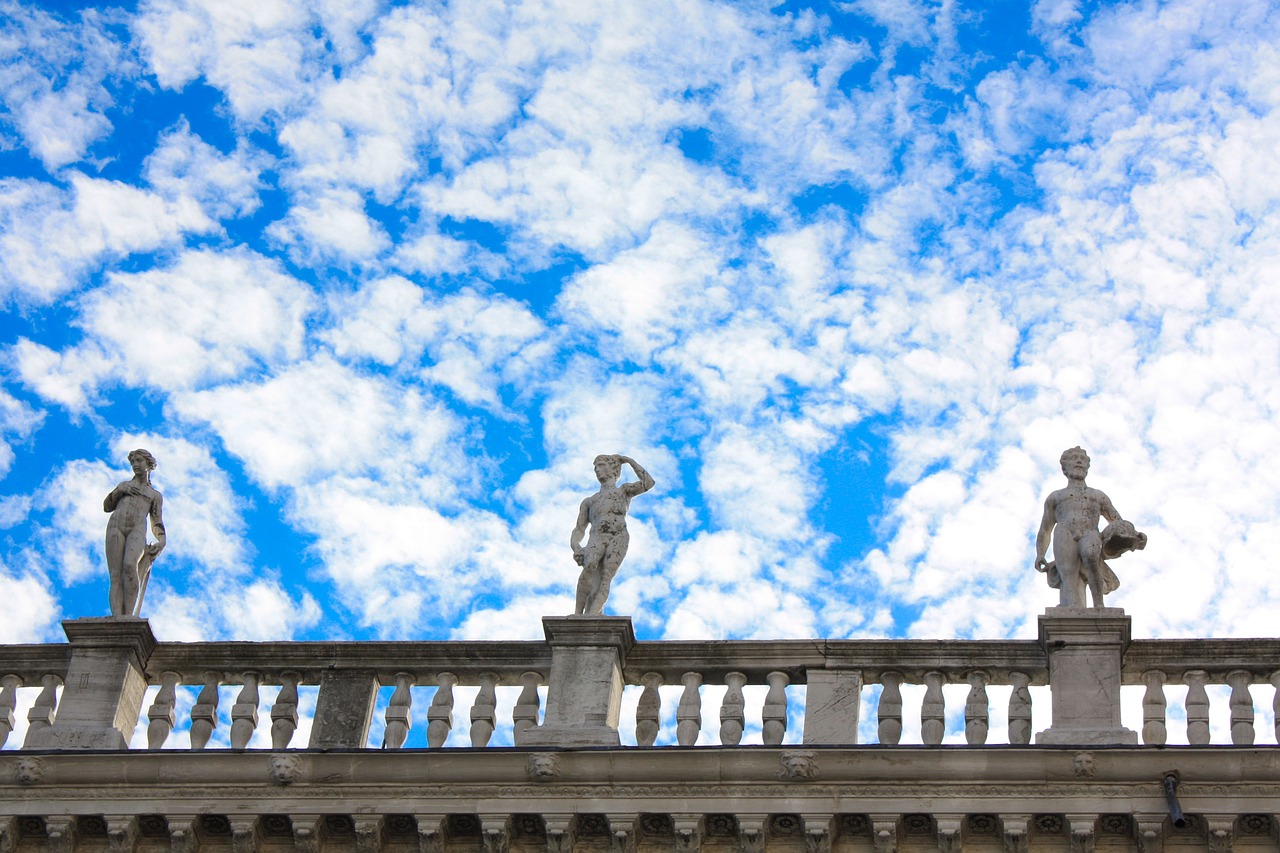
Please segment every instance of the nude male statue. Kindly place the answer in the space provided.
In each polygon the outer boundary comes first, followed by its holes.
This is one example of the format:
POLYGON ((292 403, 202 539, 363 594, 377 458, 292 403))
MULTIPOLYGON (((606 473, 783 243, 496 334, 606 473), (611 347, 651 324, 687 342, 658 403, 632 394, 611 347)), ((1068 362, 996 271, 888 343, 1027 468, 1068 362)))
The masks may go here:
POLYGON ((1037 535, 1035 569, 1047 573, 1050 586, 1060 590, 1060 607, 1085 608, 1085 588, 1087 584, 1095 608, 1103 608, 1104 594, 1118 588, 1119 580, 1104 561, 1129 551, 1145 548, 1147 535, 1136 532, 1131 523, 1124 521, 1104 492, 1086 486, 1085 479, 1091 463, 1088 454, 1078 446, 1064 451, 1059 461, 1068 481, 1068 487, 1052 492, 1045 501, 1044 512, 1037 535), (1045 559, 1051 533, 1055 561, 1047 563, 1045 559), (1098 528, 1100 517, 1112 523, 1100 533, 1098 528))
POLYGON ((629 539, 626 523, 626 515, 632 498, 651 489, 655 481, 640 465, 627 456, 601 454, 594 459, 594 469, 601 489, 582 501, 576 525, 569 539, 575 561, 583 568, 577 587, 575 615, 601 615, 613 580, 627 551, 629 539), (639 480, 616 486, 623 463, 629 464, 639 480), (585 549, 580 543, 589 524, 591 531, 585 549))
POLYGON ((128 458, 134 475, 132 479, 120 483, 104 499, 104 511, 111 513, 106 529, 105 546, 110 581, 109 598, 112 616, 137 616, 152 563, 167 542, 162 516, 162 494, 151 486, 149 474, 156 466, 156 460, 147 450, 139 449, 129 453, 128 458), (149 545, 146 540, 147 518, 157 542, 149 545))

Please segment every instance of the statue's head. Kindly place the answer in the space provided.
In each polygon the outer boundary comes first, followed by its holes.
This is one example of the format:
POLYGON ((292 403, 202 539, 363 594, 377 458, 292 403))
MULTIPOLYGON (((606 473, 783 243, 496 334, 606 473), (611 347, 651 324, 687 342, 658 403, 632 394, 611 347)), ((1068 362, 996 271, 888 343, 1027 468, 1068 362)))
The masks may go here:
POLYGON ((602 454, 595 457, 593 465, 597 478, 600 482, 604 482, 608 480, 615 480, 620 476, 621 470, 621 463, 617 456, 609 454, 602 454))
POLYGON ((1064 475, 1071 477, 1073 472, 1078 472, 1078 476, 1082 478, 1087 474, 1090 466, 1090 458, 1085 450, 1080 445, 1065 450, 1060 457, 1060 464, 1064 475))
POLYGON ((157 467, 157 462, 150 452, 144 449, 137 449, 130 452, 127 457, 131 466, 135 471, 140 473, 143 471, 149 472, 153 470, 157 467))

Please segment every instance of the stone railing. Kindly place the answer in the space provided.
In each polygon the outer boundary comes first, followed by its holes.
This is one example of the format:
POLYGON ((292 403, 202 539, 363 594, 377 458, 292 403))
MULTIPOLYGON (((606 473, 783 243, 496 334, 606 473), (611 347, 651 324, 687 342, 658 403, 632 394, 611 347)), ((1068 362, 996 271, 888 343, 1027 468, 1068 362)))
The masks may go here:
POLYGON ((718 743, 737 746, 750 719, 759 721, 764 744, 781 744, 798 716, 789 705, 804 689, 803 729, 786 740, 814 745, 856 745, 861 720, 875 720, 876 744, 898 745, 905 726, 918 729, 924 744, 940 744, 961 703, 947 685, 964 685, 962 726, 967 745, 987 744, 992 713, 988 687, 1010 687, 1005 710, 1009 743, 1089 744, 1138 743, 1138 735, 1119 725, 1119 685, 1143 685, 1141 743, 1165 744, 1170 685, 1186 685, 1187 740, 1198 745, 1210 742, 1208 685, 1228 684, 1231 741, 1241 746, 1255 742, 1253 684, 1280 686, 1280 640, 1127 640, 1127 618, 1112 611, 1096 618, 1042 616, 1040 639, 1001 641, 832 640, 636 642, 626 618, 545 619, 546 642, 386 642, 156 643, 145 620, 115 619, 74 620, 64 623, 70 644, 0 646, 0 744, 10 737, 19 689, 35 692, 23 746, 36 749, 125 748, 144 712, 150 749, 164 747, 175 724, 180 689, 198 692, 190 709, 190 745, 195 751, 223 742, 242 750, 261 726, 268 726, 273 749, 402 748, 415 721, 425 717, 427 746, 442 747, 454 724, 456 686, 478 689, 469 711, 471 747, 487 747, 495 731, 505 728, 516 746, 604 746, 620 744, 618 729, 634 730, 637 746, 654 746, 674 699, 675 738, 679 746, 693 746, 704 727, 703 691, 720 685, 718 743), (1048 685, 1054 726, 1032 733, 1032 686, 1048 685), (309 741, 297 743, 300 691, 317 691, 309 741), (904 719, 903 685, 924 686, 918 719, 904 719), (634 727, 620 724, 623 690, 636 690, 634 727), (498 688, 520 689, 509 717, 499 717, 498 688), (435 688, 428 703, 413 707, 415 688, 435 688), (383 743, 368 742, 379 709, 383 743), (280 688, 269 708, 260 700, 263 687, 280 688), (762 704, 750 708, 745 696, 764 692, 762 704), (147 685, 159 686, 143 709, 147 685), (226 687, 236 694, 227 715, 226 687))

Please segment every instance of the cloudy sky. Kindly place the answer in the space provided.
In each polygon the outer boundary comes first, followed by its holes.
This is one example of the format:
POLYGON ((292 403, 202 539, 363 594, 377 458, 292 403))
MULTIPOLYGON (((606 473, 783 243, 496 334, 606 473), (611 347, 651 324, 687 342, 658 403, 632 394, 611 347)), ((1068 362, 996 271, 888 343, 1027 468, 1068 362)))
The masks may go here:
POLYGON ((1090 478, 1151 541, 1114 564, 1136 636, 1273 635, 1280 595, 1280 467, 1280 9, 1267 0, 1181 0, 1131 3, 866 0, 845 3, 551 2, 456 4, 338 0, 156 0, 134 4, 0 2, 0 366, 0 642, 59 640, 59 619, 107 613, 101 498, 129 473, 125 453, 141 445, 156 455, 169 538, 143 607, 162 640, 541 637, 540 616, 571 612, 576 571, 567 542, 597 452, 630 454, 658 480, 631 508, 631 547, 607 610, 632 616, 640 637, 1034 637, 1034 617, 1058 599, 1032 567, 1034 531, 1064 448, 1081 443, 1094 459, 1090 478))

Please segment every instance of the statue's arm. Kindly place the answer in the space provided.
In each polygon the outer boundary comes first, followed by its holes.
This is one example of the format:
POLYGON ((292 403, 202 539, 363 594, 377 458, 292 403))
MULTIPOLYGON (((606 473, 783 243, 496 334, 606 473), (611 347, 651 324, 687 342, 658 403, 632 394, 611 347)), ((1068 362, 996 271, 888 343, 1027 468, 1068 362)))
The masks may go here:
POLYGON ((618 455, 620 461, 629 465, 633 470, 638 478, 637 482, 627 483, 620 488, 630 497, 646 492, 654 487, 655 482, 648 472, 630 457, 618 455))
POLYGON ((589 521, 589 504, 590 498, 582 500, 576 524, 570 536, 570 545, 575 558, 580 558, 583 553, 581 542, 585 534, 589 521))
POLYGON ((113 512, 122 496, 121 489, 122 483, 114 488, 105 498, 103 503, 104 511, 108 513, 113 512))
POLYGON ((1100 508, 1100 514, 1109 522, 1113 522, 1122 520, 1121 516, 1115 508, 1110 499, 1105 493, 1101 493, 1100 508))
POLYGON ((1047 553, 1051 535, 1055 522, 1055 516, 1056 504, 1055 495, 1051 494, 1046 500, 1041 522, 1036 537, 1036 553, 1035 568, 1039 571, 1045 571, 1047 566, 1045 558, 1047 553))
POLYGON ((162 515, 162 497, 157 491, 152 501, 150 515, 152 532, 157 541, 147 548, 153 558, 162 551, 167 543, 166 533, 162 515))

